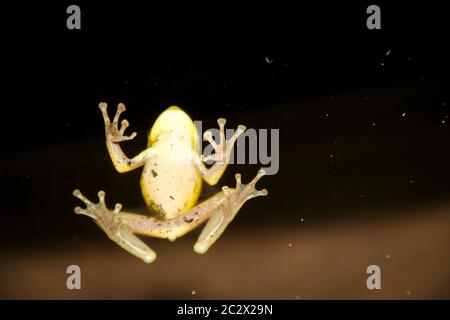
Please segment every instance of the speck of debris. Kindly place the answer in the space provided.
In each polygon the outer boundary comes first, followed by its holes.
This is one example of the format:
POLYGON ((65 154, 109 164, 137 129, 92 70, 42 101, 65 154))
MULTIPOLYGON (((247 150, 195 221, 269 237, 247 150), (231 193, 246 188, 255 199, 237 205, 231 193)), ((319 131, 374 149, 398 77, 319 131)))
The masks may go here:
POLYGON ((289 243, 288 246, 291 247, 292 247, 292 243, 289 243))
POLYGON ((193 221, 195 219, 191 218, 184 217, 183 220, 187 223, 189 223, 193 221))
POLYGON ((390 258, 390 255, 388 254, 385 255, 386 258, 390 258))
POLYGON ((193 289, 191 293, 193 294, 191 295, 196 295, 196 291, 194 290, 193 289))
POLYGON ((268 56, 265 57, 265 62, 268 64, 272 64, 274 60, 272 60, 274 59, 268 56))
POLYGON ((405 117, 406 115, 406 113, 404 113, 403 112, 402 117, 405 117))
POLYGON ((153 176, 154 177, 155 177, 159 174, 157 172, 152 169, 151 172, 153 176))
POLYGON ((174 200, 174 197, 171 195, 168 196, 173 200, 174 200))
POLYGON ((391 49, 390 49, 386 52, 386 56, 389 56, 391 52, 391 49))

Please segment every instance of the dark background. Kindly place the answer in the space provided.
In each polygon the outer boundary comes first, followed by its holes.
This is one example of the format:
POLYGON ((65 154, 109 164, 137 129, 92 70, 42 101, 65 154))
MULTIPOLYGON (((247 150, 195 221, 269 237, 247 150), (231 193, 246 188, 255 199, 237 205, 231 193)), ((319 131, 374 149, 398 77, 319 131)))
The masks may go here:
MULTIPOLYGON (((73 3, 8 5, 3 12, 3 98, 1 175, 3 203, 0 279, 0 298, 267 298, 271 299, 346 298, 450 298, 449 251, 450 235, 449 66, 448 35, 444 7, 409 4, 395 6, 381 3, 382 30, 367 30, 366 25, 368 3, 341 5, 323 3, 316 5, 256 2, 245 5, 227 2, 182 5, 176 2, 146 5, 137 3, 96 5, 77 1, 81 8, 82 30, 66 30, 66 7, 73 3), (179 105, 207 128, 216 127, 215 119, 222 116, 228 119, 227 126, 234 127, 241 123, 253 128, 280 128, 280 170, 277 175, 264 177, 258 185, 269 189, 269 197, 257 199, 246 205, 221 238, 204 257, 191 251, 198 231, 172 243, 153 239, 145 240, 160 254, 156 264, 145 265, 110 242, 89 219, 73 215, 73 207, 80 204, 70 193, 77 187, 94 200, 99 189, 105 190, 108 205, 121 201, 127 209, 146 212, 139 188, 140 170, 122 175, 115 172, 106 151, 99 101, 109 102, 111 112, 119 101, 128 105, 124 117, 130 121, 130 131, 138 131, 137 139, 122 145, 130 158, 146 146, 146 134, 157 115, 169 105, 179 105), (367 290, 365 269, 370 263, 382 266, 384 288, 377 292, 367 290), (65 288, 67 265, 78 264, 83 270, 83 289, 77 293, 65 288)), ((231 166, 219 185, 234 184, 234 173, 241 172, 245 183, 255 175, 259 165, 231 166)))

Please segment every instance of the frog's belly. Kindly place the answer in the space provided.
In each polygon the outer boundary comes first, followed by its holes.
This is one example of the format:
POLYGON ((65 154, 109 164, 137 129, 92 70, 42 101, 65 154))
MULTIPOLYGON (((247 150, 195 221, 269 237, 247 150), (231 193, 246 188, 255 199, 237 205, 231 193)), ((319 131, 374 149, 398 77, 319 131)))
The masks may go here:
POLYGON ((191 164, 172 164, 174 163, 165 164, 156 157, 145 164, 141 180, 141 189, 145 200, 148 206, 162 215, 166 219, 171 219, 180 216, 184 213, 189 210, 195 205, 200 194, 202 180, 195 166, 191 164))

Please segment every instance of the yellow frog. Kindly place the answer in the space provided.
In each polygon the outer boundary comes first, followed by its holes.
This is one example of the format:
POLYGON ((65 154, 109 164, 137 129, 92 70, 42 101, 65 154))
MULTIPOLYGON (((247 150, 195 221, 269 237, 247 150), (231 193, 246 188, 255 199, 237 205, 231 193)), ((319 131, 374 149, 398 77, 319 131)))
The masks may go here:
POLYGON ((223 174, 228 164, 232 148, 237 139, 245 130, 245 126, 240 125, 228 141, 225 137, 225 119, 221 118, 217 120, 220 130, 219 144, 214 141, 211 132, 205 131, 204 138, 214 147, 214 154, 206 157, 199 154, 199 135, 191 118, 180 107, 172 106, 165 110, 157 119, 151 129, 148 139, 148 148, 130 160, 123 152, 119 143, 134 138, 136 133, 127 136, 123 133, 129 125, 128 120, 122 120, 119 129, 119 116, 125 109, 124 104, 119 104, 112 123, 108 115, 106 103, 100 103, 99 107, 102 111, 105 127, 107 149, 117 171, 122 173, 144 166, 141 182, 141 188, 144 199, 151 210, 160 213, 160 218, 121 211, 122 205, 117 203, 114 210, 109 210, 105 204, 105 191, 98 191, 99 203, 95 204, 82 195, 78 189, 73 191, 73 195, 83 201, 87 207, 83 209, 79 207, 75 207, 75 213, 90 216, 110 238, 127 251, 149 264, 156 259, 156 253, 133 233, 172 240, 184 235, 209 219, 201 233, 194 247, 194 251, 201 254, 205 253, 220 236, 245 202, 254 197, 268 195, 267 189, 255 190, 255 184, 266 173, 260 168, 256 177, 246 185, 242 184, 240 174, 235 174, 236 188, 222 187, 222 191, 196 206, 201 191, 202 179, 211 185, 215 185, 223 174), (209 167, 204 165, 209 161, 213 161, 213 165, 209 167))

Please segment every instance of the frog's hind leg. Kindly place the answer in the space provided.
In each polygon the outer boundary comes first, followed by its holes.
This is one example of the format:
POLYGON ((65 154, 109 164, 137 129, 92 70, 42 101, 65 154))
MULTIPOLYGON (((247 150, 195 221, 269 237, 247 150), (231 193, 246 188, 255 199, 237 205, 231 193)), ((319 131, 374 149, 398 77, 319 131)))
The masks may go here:
POLYGON ((114 210, 110 210, 106 207, 105 200, 105 195, 104 191, 98 191, 99 203, 95 204, 90 201, 78 190, 74 190, 73 195, 82 201, 86 204, 85 210, 77 206, 74 211, 78 214, 82 214, 92 218, 108 236, 111 239, 124 249, 147 263, 153 262, 156 258, 156 253, 137 237, 133 233, 127 226, 123 224, 119 213, 122 207, 122 204, 117 203, 114 210))
POLYGON ((201 254, 205 253, 221 235, 229 224, 234 218, 239 210, 247 200, 260 196, 265 196, 269 193, 266 189, 260 190, 255 190, 255 185, 260 178, 265 175, 265 171, 261 168, 254 179, 246 185, 241 183, 241 178, 240 174, 235 174, 236 182, 236 188, 234 189, 224 186, 222 189, 225 199, 223 203, 212 215, 202 231, 194 247, 194 251, 201 254))

